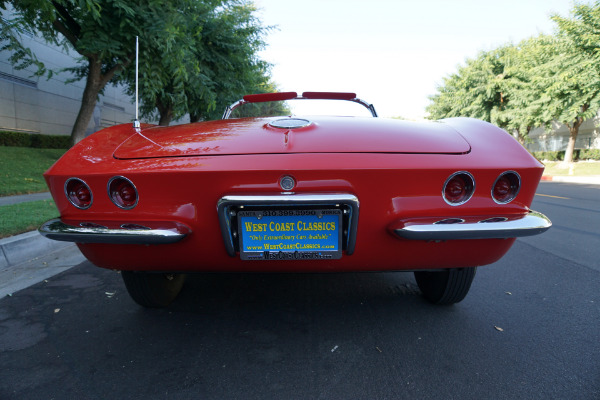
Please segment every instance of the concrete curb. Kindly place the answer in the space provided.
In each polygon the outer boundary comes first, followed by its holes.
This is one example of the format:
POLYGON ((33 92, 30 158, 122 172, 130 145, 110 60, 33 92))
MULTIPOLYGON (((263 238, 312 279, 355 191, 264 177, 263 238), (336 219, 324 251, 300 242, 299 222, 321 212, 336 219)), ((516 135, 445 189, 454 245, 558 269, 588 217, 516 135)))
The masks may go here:
POLYGON ((5 268, 19 264, 27 261, 70 246, 74 246, 74 243, 51 240, 44 237, 37 231, 32 231, 0 240, 0 268, 5 268))
POLYGON ((77 265, 81 264, 86 260, 74 243, 52 241, 41 236, 37 231, 33 231, 7 239, 0 240, 0 299, 11 296, 16 292, 48 279, 77 265))
POLYGON ((600 176, 595 175, 589 176, 553 176, 545 175, 541 177, 541 181, 561 182, 566 183, 585 184, 600 185, 600 176))

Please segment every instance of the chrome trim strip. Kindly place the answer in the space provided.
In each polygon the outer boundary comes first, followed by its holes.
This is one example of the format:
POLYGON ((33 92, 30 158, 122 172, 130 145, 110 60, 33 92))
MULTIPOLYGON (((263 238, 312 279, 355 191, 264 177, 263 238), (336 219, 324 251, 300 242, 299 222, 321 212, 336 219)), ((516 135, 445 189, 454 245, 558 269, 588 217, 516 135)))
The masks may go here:
POLYGON ((526 215, 519 219, 496 222, 478 223, 444 224, 419 224, 409 225, 399 229, 394 230, 395 234, 404 239, 417 240, 446 240, 469 239, 502 239, 536 235, 544 232, 552 226, 551 221, 544 215, 538 212, 531 211, 526 215))
POLYGON ((234 109, 246 103, 243 99, 241 99, 230 105, 226 107, 222 117, 223 120, 228 119, 229 119, 234 109))
POLYGON ((254 206, 261 206, 268 207, 275 206, 292 207, 313 206, 317 205, 330 206, 334 204, 346 205, 350 208, 349 223, 347 238, 347 242, 345 243, 346 255, 351 255, 354 251, 355 246, 359 211, 359 202, 356 196, 349 194, 292 194, 268 195, 235 195, 225 196, 220 199, 217 204, 217 210, 220 224, 225 246, 228 254, 232 257, 236 257, 235 244, 236 239, 233 234, 233 230, 231 226, 231 212, 233 207, 254 206))
POLYGON ((367 102, 361 99, 357 98, 353 99, 348 101, 351 101, 360 104, 368 109, 373 117, 377 118, 379 116, 378 115, 373 104, 367 102))
POLYGON ((161 229, 113 229, 101 227, 85 227, 69 225, 64 223, 59 219, 53 219, 45 223, 39 228, 39 232, 44 236, 53 240, 81 243, 99 243, 122 244, 166 244, 178 242, 186 236, 189 232, 184 232, 182 228, 177 226, 161 229))
POLYGON ((460 224, 465 222, 465 220, 461 218, 445 218, 447 219, 440 220, 433 223, 434 225, 449 224, 460 224))
MULTIPOLYGON (((358 98, 348 100, 340 99, 330 99, 333 100, 350 101, 361 105, 367 108, 373 117, 377 118, 378 115, 373 104, 367 102, 363 100, 358 98)), ((229 119, 234 109, 242 105, 247 103, 245 100, 241 99, 230 105, 226 107, 221 119, 226 120, 224 119, 229 119)), ((289 100, 308 100, 301 96, 297 96, 296 98, 289 100)))

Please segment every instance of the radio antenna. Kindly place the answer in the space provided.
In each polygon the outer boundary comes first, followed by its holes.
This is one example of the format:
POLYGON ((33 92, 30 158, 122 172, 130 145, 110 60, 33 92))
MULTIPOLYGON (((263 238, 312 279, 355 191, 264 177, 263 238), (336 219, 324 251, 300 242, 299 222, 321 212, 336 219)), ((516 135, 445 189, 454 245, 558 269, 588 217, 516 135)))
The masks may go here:
POLYGON ((133 127, 136 129, 140 129, 141 126, 138 118, 139 116, 139 112, 138 81, 138 72, 139 50, 139 40, 137 35, 136 38, 136 47, 135 70, 135 118, 133 122, 133 127))

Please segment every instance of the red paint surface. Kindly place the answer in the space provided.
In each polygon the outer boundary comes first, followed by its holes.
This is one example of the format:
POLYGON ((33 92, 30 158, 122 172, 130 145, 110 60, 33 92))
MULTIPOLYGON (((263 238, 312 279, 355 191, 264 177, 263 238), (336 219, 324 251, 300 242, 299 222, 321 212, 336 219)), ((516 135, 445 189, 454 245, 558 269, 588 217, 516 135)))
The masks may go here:
POLYGON ((192 156, 312 153, 387 153, 462 154, 470 152, 469 143, 449 125, 433 122, 418 124, 388 119, 345 117, 310 117, 311 124, 305 127, 291 130, 271 127, 268 122, 283 118, 224 120, 170 127, 152 127, 130 137, 116 149, 114 156, 120 159, 192 156))
POLYGON ((45 175, 63 220, 69 223, 92 222, 114 224, 166 221, 179 222, 191 228, 191 234, 179 243, 153 246, 92 244, 80 245, 82 252, 96 265, 107 268, 147 270, 246 271, 358 271, 461 267, 485 265, 497 261, 510 247, 515 240, 465 240, 436 243, 398 239, 390 233, 390 227, 408 218, 520 215, 528 211, 544 167, 507 133, 487 123, 466 119, 420 124, 391 120, 342 118, 316 120, 314 126, 293 130, 285 145, 285 130, 264 127, 269 120, 231 120, 230 125, 222 121, 163 128, 144 125, 140 136, 130 125, 120 125, 95 133, 71 149, 45 175), (226 254, 217 216, 217 201, 225 195, 280 194, 279 179, 284 175, 292 175, 297 183, 295 193, 349 193, 358 197, 360 204, 356 249, 353 255, 330 261, 241 261, 226 254), (444 181, 455 171, 470 171, 476 182, 475 195, 464 205, 453 207, 445 203, 441 194, 444 181), (134 183, 139 193, 139 203, 133 210, 122 210, 112 204, 107 193, 107 181, 115 175, 125 176, 134 183), (492 185, 498 176, 508 170, 517 171, 521 177, 522 187, 516 199, 509 204, 498 205, 491 198, 492 185), (93 192, 94 202, 88 210, 79 210, 70 204, 64 194, 64 183, 70 176, 85 180, 93 192), (217 145, 223 150, 205 149, 217 145))

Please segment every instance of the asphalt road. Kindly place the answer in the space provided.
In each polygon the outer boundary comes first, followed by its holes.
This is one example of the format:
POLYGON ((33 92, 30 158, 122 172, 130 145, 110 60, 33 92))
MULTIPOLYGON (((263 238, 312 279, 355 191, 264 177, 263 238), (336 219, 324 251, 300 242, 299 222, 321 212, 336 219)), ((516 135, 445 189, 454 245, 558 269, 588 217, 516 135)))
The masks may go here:
POLYGON ((248 275, 193 275, 181 295, 169 309, 145 310, 130 301, 118 273, 93 267, 87 262, 31 287, 0 300, 0 399, 134 399, 138 398, 201 399, 600 399, 600 187, 552 183, 541 183, 533 208, 550 216, 555 226, 544 235, 518 240, 509 254, 495 265, 480 268, 468 297, 463 302, 449 307, 432 306, 422 300, 411 273, 248 275))

